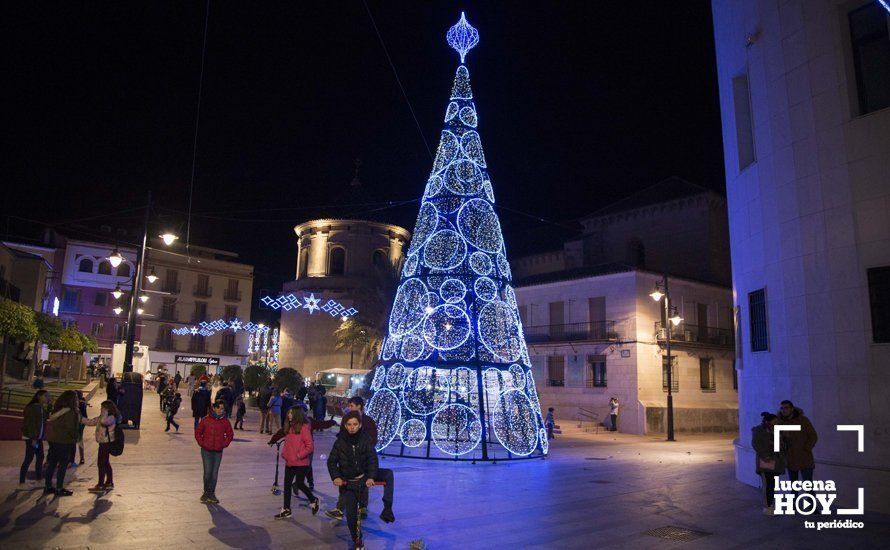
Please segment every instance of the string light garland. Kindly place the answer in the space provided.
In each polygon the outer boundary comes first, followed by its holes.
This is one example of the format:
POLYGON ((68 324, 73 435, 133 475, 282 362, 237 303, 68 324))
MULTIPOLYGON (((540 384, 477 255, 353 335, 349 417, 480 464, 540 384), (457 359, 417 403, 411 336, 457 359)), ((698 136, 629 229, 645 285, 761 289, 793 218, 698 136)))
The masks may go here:
MULTIPOLYGON (((468 51, 478 43, 479 35, 463 16, 448 32, 447 41, 460 55, 438 145, 422 197, 411 242, 409 246, 371 386, 368 414, 375 419, 380 430, 377 449, 387 454, 404 454, 406 448, 435 459, 434 452, 447 457, 487 460, 542 456, 547 453, 546 435, 516 300, 500 222, 494 207, 494 194, 482 145, 468 67, 464 63, 468 51)), ((305 307, 306 300, 279 299, 273 301, 281 307, 305 307)))

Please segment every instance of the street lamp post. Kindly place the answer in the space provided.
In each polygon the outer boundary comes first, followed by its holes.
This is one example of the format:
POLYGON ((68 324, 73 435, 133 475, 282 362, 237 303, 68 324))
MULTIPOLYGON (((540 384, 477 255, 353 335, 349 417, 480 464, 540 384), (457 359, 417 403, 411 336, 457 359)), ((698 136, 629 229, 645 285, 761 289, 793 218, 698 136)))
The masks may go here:
MULTIPOLYGON (((148 301, 148 296, 142 294, 142 283, 147 246, 148 227, 151 209, 151 194, 149 190, 145 211, 142 242, 137 254, 127 314, 127 333, 125 349, 125 354, 122 371, 125 373, 133 371, 133 359, 135 342, 136 322, 137 315, 142 314, 142 309, 139 304, 140 300, 143 304, 148 301)), ((118 266, 125 258, 115 249, 109 259, 114 267, 118 266)), ((160 236, 166 245, 170 245, 179 237, 167 232, 160 236)), ((112 294, 118 300, 123 293, 118 284, 112 294)), ((153 283, 157 278, 153 270, 148 280, 153 283)), ((119 306, 114 311, 119 314, 122 310, 119 306)))
POLYGON ((672 358, 671 351, 672 325, 677 325, 682 319, 671 304, 668 275, 665 273, 661 281, 656 281, 656 286, 654 291, 649 295, 657 302, 663 299, 664 315, 665 321, 663 327, 665 331, 666 368, 663 364, 663 367, 666 371, 667 395, 667 441, 675 441, 674 432, 674 419, 672 387, 672 358))

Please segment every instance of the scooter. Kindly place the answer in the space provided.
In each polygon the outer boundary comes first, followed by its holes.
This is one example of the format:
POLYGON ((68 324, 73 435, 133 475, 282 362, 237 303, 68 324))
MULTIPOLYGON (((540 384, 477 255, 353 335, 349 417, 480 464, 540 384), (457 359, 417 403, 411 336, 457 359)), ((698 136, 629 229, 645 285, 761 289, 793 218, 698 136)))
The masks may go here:
POLYGON ((279 440, 281 441, 276 442, 276 462, 275 477, 273 485, 271 489, 271 493, 276 496, 281 495, 282 491, 279 487, 279 471, 280 449, 283 440, 279 440))

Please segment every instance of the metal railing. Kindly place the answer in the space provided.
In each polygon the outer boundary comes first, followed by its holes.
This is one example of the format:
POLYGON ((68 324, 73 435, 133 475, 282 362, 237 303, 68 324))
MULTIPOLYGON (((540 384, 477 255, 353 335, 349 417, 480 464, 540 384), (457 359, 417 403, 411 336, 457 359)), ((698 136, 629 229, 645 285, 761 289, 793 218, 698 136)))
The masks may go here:
POLYGON ((585 384, 587 388, 600 387, 607 387, 607 381, 605 377, 600 380, 591 378, 586 380, 585 384))
POLYGON ((529 343, 580 341, 610 341, 619 339, 621 335, 616 331, 614 319, 604 321, 558 324, 524 327, 525 340, 529 343))
POLYGON ((241 301, 242 297, 241 291, 235 290, 226 289, 224 293, 224 300, 229 301, 241 301))
POLYGON ((6 298, 15 302, 19 301, 21 296, 21 292, 20 288, 14 285, 6 279, 0 278, 0 296, 6 298))
POLYGON ((188 346, 188 352, 193 353, 206 353, 206 342, 190 342, 188 346))
MULTIPOLYGON (((734 348, 734 334, 732 330, 702 325, 694 325, 681 322, 678 326, 671 326, 671 343, 685 343, 730 348, 734 348)), ((655 335, 658 341, 665 341, 666 331, 661 322, 655 322, 655 335)))

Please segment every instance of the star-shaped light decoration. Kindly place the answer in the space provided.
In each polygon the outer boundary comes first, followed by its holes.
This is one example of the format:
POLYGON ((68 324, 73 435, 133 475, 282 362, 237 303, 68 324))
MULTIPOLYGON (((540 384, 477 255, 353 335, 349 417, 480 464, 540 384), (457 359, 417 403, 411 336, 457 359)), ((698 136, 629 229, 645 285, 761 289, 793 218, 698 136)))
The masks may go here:
POLYGON ((462 12, 460 20, 453 26, 449 30, 446 36, 448 44, 460 54, 462 65, 465 61, 465 57, 469 50, 476 46, 479 41, 479 32, 467 22, 464 12, 462 12))
POLYGON ((308 310, 311 315, 313 312, 321 309, 319 306, 320 299, 315 297, 313 292, 308 298, 304 298, 304 303, 303 307, 308 310))
POLYGON ((233 331, 237 333, 237 331, 241 329, 242 325, 242 323, 239 319, 235 318, 229 323, 229 326, 233 331))
POLYGON ((199 331, 199 328, 195 326, 191 327, 190 331, 192 335, 197 335, 199 331))

